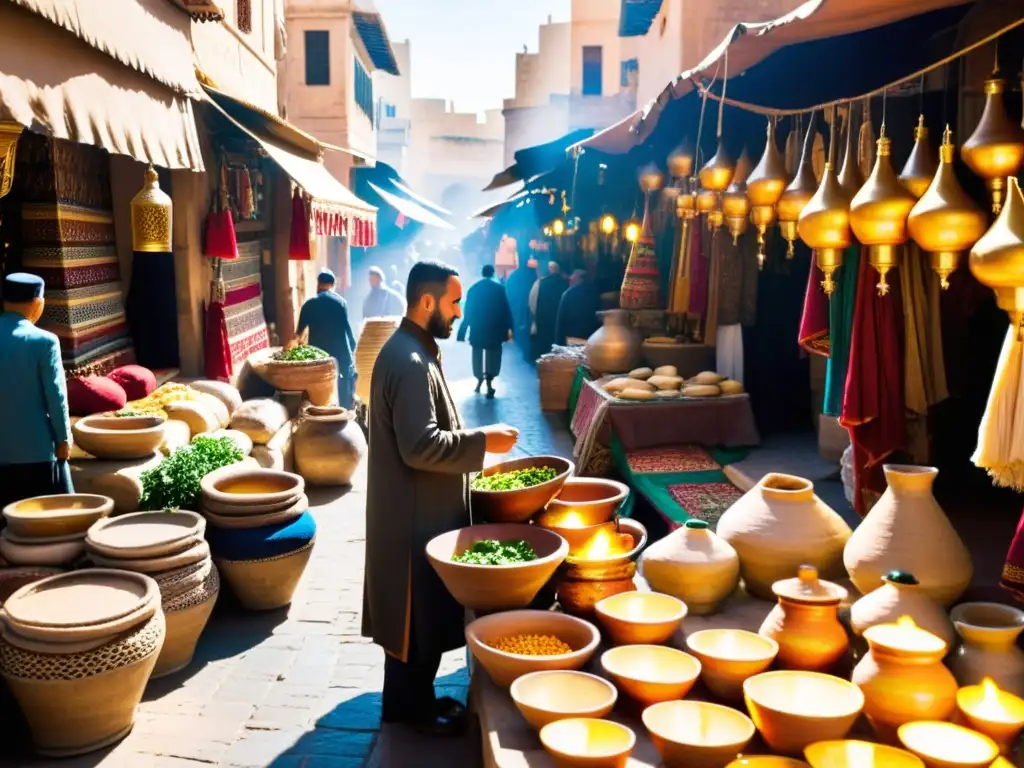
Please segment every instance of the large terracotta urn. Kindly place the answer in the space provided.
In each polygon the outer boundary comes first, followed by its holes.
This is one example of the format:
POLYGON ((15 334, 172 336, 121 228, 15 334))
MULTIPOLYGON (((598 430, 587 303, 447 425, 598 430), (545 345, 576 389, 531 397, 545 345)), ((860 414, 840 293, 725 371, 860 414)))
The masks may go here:
POLYGON ((796 575, 801 565, 814 566, 825 578, 842 578, 842 551, 851 534, 850 528, 838 514, 814 494, 813 484, 804 478, 771 472, 723 514, 718 523, 717 534, 735 549, 739 557, 742 577, 748 593, 761 599, 774 600, 773 583, 796 575))
POLYGON ((603 325, 588 338, 585 350, 587 362, 592 371, 598 375, 627 372, 637 367, 641 359, 641 351, 643 339, 641 333, 633 327, 628 312, 620 309, 602 312, 603 325))
POLYGON ((887 489, 847 542, 843 554, 843 561, 855 586, 864 595, 874 590, 888 571, 899 570, 913 573, 923 591, 944 606, 949 606, 959 597, 970 582, 973 574, 973 565, 968 551, 933 495, 932 489, 938 470, 932 467, 886 464, 883 468, 888 485, 887 489))
POLYGON ((355 421, 353 412, 337 407, 305 406, 303 410, 294 436, 294 458, 296 471, 312 486, 340 486, 349 485, 354 474, 367 451, 367 444, 363 432, 355 421))

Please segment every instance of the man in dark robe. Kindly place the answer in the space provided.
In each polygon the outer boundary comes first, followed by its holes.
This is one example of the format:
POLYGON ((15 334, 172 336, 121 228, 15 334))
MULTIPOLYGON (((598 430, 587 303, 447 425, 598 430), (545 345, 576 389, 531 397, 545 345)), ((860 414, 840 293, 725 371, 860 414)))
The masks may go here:
POLYGON ((65 376, 58 337, 35 326, 43 312, 45 283, 40 277, 24 273, 14 273, 7 276, 2 286, 3 312, 0 316, 0 357, 6 373, 0 378, 0 422, 5 426, 0 432, 0 507, 33 496, 74 493, 67 463, 70 453, 70 423, 65 376))
POLYGON ((585 340, 600 327, 597 315, 601 308, 600 295, 594 281, 590 279, 586 270, 577 269, 570 278, 570 287, 563 295, 560 301, 556 323, 555 344, 566 346, 568 339, 572 338, 585 340))
POLYGON ((512 328, 512 318, 505 287, 494 279, 495 269, 493 265, 485 265, 481 272, 483 278, 468 290, 464 317, 459 327, 457 341, 464 341, 468 333, 472 351, 473 373, 477 380, 475 391, 479 393, 486 380, 488 400, 495 398, 494 379, 500 374, 502 358, 502 345, 509 340, 512 328))
POLYGON ((516 269, 508 276, 505 283, 506 293, 513 319, 513 329, 514 337, 525 356, 529 357, 530 343, 530 331, 532 320, 529 303, 530 292, 537 279, 536 263, 531 260, 517 265, 516 269))
POLYGON ((301 335, 308 327, 309 331, 308 343, 325 351, 335 359, 338 372, 338 397, 340 406, 349 409, 353 408, 355 378, 354 353, 356 342, 349 320, 346 300, 335 292, 336 278, 331 270, 325 269, 318 276, 317 295, 307 300, 300 311, 297 332, 301 335))
POLYGON ((506 453, 514 447, 518 432, 505 424, 468 430, 463 426, 442 372, 437 338, 450 338, 455 320, 461 316, 462 287, 455 270, 438 262, 419 262, 411 269, 407 284, 408 310, 399 328, 381 349, 373 370, 369 416, 369 445, 363 633, 386 650, 382 721, 407 723, 433 735, 456 735, 465 731, 466 710, 455 700, 436 698, 433 684, 443 653, 464 646, 464 611, 446 590, 425 556, 425 546, 435 536, 471 525, 469 474, 483 469, 485 453, 506 453))
POLYGON ((561 266, 558 261, 552 259, 548 264, 549 274, 540 281, 537 291, 535 318, 536 333, 534 337, 535 346, 534 351, 534 360, 550 351, 555 339, 555 328, 559 306, 562 296, 570 286, 561 270, 561 266))

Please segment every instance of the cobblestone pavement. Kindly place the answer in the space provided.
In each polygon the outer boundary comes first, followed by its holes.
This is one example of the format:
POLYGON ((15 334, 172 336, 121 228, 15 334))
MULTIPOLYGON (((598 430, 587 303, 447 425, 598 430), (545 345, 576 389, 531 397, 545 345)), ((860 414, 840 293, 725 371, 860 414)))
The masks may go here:
MULTIPOLYGON (((113 749, 79 758, 56 761, 10 756, 10 720, 4 723, 0 765, 24 767, 193 768, 212 765, 227 768, 474 768, 479 765, 479 745, 471 738, 454 742, 425 741, 402 729, 380 731, 379 711, 383 669, 383 651, 360 637, 364 535, 365 465, 349 491, 310 494, 319 528, 315 552, 290 609, 262 614, 241 612, 224 591, 192 665, 181 673, 149 684, 132 734, 113 749)), ((503 421, 521 428, 520 453, 565 452, 568 441, 562 420, 541 415, 535 374, 510 344, 506 348, 504 375, 498 380, 498 398, 490 401, 473 393, 469 347, 452 343, 444 346, 444 365, 455 396, 469 425, 503 421)), ((439 676, 443 694, 464 698, 468 684, 464 650, 446 655, 439 676)))

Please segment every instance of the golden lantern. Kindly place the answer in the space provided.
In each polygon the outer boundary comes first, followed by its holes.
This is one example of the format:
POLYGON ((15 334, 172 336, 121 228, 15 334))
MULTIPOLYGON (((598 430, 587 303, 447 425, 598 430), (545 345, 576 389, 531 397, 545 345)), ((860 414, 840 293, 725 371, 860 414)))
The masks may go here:
POLYGON ((145 181, 143 187, 132 200, 130 205, 133 245, 133 251, 147 253, 172 253, 172 202, 170 197, 160 189, 158 175, 151 164, 145 172, 145 181))
POLYGON ((724 221, 724 214, 720 206, 719 207, 707 213, 707 222, 709 229, 716 233, 723 225, 724 221))
POLYGON ((612 235, 617 230, 618 224, 614 216, 610 214, 606 214, 600 219, 599 227, 602 233, 607 236, 612 235))
POLYGON ((565 222, 561 219, 557 219, 551 224, 552 233, 556 236, 560 236, 564 234, 565 230, 565 222))
POLYGON ((908 223, 909 235, 922 249, 930 254, 930 268, 939 275, 942 289, 948 288, 948 277, 958 267, 960 252, 969 249, 984 233, 988 223, 986 215, 963 189, 956 178, 954 167, 954 148, 951 131, 947 125, 939 152, 939 166, 932 182, 910 213, 908 223))
POLYGON ((846 195, 848 200, 852 200, 864 184, 864 180, 859 168, 856 150, 853 140, 854 124, 852 115, 853 109, 851 104, 849 112, 844 155, 838 174, 838 180, 846 195))
POLYGON ((697 211, 701 214, 707 214, 715 210, 719 207, 719 200, 716 192, 703 188, 697 191, 696 204, 697 211))
POLYGON ((683 186, 676 201, 677 211, 677 215, 685 220, 691 220, 698 215, 697 204, 697 187, 698 181, 695 177, 691 177, 688 182, 684 182, 683 186))
POLYGON ((916 199, 920 199, 928 189, 936 175, 938 168, 928 137, 928 130, 924 123, 924 116, 920 115, 914 134, 914 145, 906 163, 898 178, 900 182, 916 199))
POLYGON ((809 127, 804 139, 802 151, 797 171, 792 181, 785 189, 776 205, 776 209, 780 231, 787 243, 787 258, 792 259, 794 255, 794 243, 798 236, 797 224, 801 214, 816 192, 818 185, 814 172, 812 153, 816 134, 812 114, 809 127))
POLYGON ((861 243, 869 247, 869 262, 880 275, 877 287, 879 295, 884 296, 890 291, 885 275, 898 264, 896 247, 907 241, 907 218, 916 201, 912 194, 901 185, 891 164, 891 140, 885 136, 885 127, 883 123, 877 145, 878 149, 875 164, 868 179, 852 200, 850 206, 850 224, 854 234, 861 243))
POLYGON ((625 223, 623 230, 623 235, 626 241, 632 244, 636 242, 639 238, 641 230, 641 224, 634 219, 631 219, 625 223))
POLYGON ((649 164, 640 170, 639 175, 639 183, 642 190, 646 195, 659 191, 662 187, 664 182, 664 174, 653 164, 649 164))
POLYGON ((694 157, 692 151, 683 144, 681 144, 671 152, 667 159, 667 164, 670 175, 676 179, 687 179, 693 172, 694 157))
POLYGON ((971 250, 969 261, 970 270, 979 281, 994 290, 998 306, 1009 313, 1014 324, 1018 329, 1017 340, 1024 340, 1024 198, 1016 177, 1009 177, 1006 200, 998 218, 971 250))
POLYGON ((747 193, 751 206, 751 220, 758 232, 758 257, 759 265, 763 266, 765 258, 764 248, 766 231, 776 220, 775 206, 784 191, 789 180, 785 165, 785 160, 777 148, 775 140, 775 121, 769 118, 765 149, 757 165, 747 179, 747 193))
POLYGON ((1005 81, 998 77, 998 70, 985 83, 986 102, 981 118, 973 133, 962 146, 961 155, 964 161, 973 172, 984 179, 992 197, 992 211, 999 214, 1004 197, 1007 178, 1017 174, 1024 160, 1024 130, 1007 116, 1002 95, 1005 89, 1005 81))
POLYGON ((732 181, 721 197, 721 209, 723 218, 733 239, 734 244, 738 243, 738 238, 746 231, 750 209, 750 203, 746 193, 746 180, 751 170, 751 163, 745 147, 737 163, 732 181))
POLYGON ((699 172, 700 183, 703 189, 713 192, 724 192, 731 182, 735 171, 735 164, 725 149, 723 141, 720 137, 716 153, 699 172))

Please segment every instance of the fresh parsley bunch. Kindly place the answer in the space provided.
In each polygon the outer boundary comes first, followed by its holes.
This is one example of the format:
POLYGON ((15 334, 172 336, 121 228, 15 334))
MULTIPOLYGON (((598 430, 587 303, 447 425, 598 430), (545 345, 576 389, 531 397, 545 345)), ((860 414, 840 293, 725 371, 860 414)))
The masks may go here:
POLYGON ((198 435, 190 445, 177 450, 161 461, 159 465, 142 473, 141 481, 143 488, 140 509, 154 511, 169 509, 196 509, 201 493, 201 482, 204 476, 211 472, 242 460, 244 454, 229 437, 215 438, 198 435))
POLYGON ((554 479, 558 474, 556 469, 544 466, 520 469, 497 473, 487 476, 482 474, 475 477, 472 482, 471 489, 485 491, 496 491, 519 490, 535 486, 554 479))
POLYGON ((527 541, 519 540, 500 541, 496 540, 484 540, 476 543, 469 549, 453 557, 452 561, 457 563, 494 566, 519 564, 529 562, 537 559, 536 553, 527 541))
POLYGON ((291 362, 299 362, 319 360, 327 358, 331 356, 325 351, 317 347, 309 345, 298 345, 289 350, 282 352, 277 359, 282 361, 291 362))

